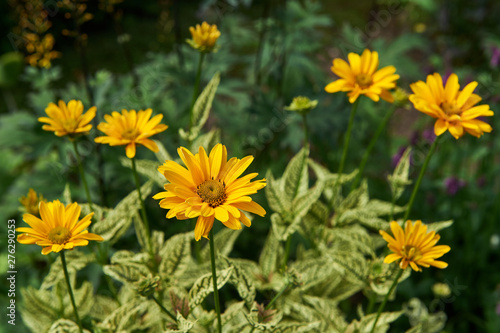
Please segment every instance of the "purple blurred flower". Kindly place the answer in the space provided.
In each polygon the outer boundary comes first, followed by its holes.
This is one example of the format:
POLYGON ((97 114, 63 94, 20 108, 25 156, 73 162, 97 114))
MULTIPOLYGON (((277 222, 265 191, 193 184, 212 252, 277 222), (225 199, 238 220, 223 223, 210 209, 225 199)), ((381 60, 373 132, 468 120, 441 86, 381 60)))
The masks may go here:
MULTIPOLYGON (((399 148, 396 154, 392 156, 392 167, 395 168, 399 162, 402 157, 403 154, 407 148, 403 146, 399 148)), ((410 165, 412 160, 411 152, 410 155, 410 165)))
POLYGON ((426 143, 432 144, 436 138, 436 136, 433 129, 426 129, 428 130, 424 130, 422 134, 422 138, 426 141, 428 142, 426 143))
POLYGON ((500 50, 498 47, 494 46, 492 48, 492 55, 490 61, 490 65, 493 67, 498 67, 498 66, 500 62, 500 50))
POLYGON ((466 181, 458 179, 458 178, 452 176, 445 179, 444 184, 445 185, 447 194, 452 196, 454 195, 462 188, 466 185, 466 181))
POLYGON ((498 302, 496 307, 496 311, 497 315, 499 315, 500 317, 500 302, 498 302))

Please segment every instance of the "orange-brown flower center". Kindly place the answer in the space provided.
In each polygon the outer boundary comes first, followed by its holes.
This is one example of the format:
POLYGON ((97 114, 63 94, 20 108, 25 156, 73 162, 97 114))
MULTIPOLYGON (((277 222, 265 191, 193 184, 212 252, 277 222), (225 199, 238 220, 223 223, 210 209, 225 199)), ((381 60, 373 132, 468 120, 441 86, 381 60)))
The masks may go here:
POLYGON ((421 252, 420 251, 417 247, 409 245, 404 245, 401 250, 401 254, 406 260, 410 261, 414 260, 418 260, 421 256, 421 252))
POLYGON ((453 102, 443 102, 441 105, 442 110, 447 114, 449 115, 458 114, 459 114, 463 111, 453 102))
POLYGON ((133 140, 140 134, 137 128, 129 128, 131 129, 127 129, 122 132, 122 138, 130 140, 133 140))
POLYGON ((60 226, 58 226, 51 230, 48 235, 48 239, 52 242, 56 244, 63 244, 71 238, 71 232, 67 228, 60 226))
POLYGON ((358 74, 355 79, 356 79, 357 84, 362 88, 366 88, 370 86, 373 83, 372 78, 370 75, 361 73, 362 74, 358 74))
POLYGON ((223 204, 226 200, 225 185, 221 180, 217 180, 211 179, 212 180, 207 180, 198 186, 196 192, 200 197, 202 201, 208 203, 210 207, 214 208, 218 206, 223 204))
POLYGON ((62 127, 69 133, 73 133, 78 127, 78 120, 73 118, 69 118, 71 119, 62 120, 62 127))

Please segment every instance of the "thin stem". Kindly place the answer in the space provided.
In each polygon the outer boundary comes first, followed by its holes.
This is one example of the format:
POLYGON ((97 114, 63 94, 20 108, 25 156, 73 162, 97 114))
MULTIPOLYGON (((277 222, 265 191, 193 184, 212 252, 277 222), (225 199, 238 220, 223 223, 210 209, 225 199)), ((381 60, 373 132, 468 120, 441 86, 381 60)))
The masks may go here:
POLYGON ((214 239, 213 228, 212 228, 209 233, 210 254, 211 258, 211 262, 212 276, 214 292, 214 297, 215 307, 217 315, 218 321, 217 328, 218 326, 218 332, 221 333, 222 331, 221 318, 219 298, 218 290, 217 285, 217 279, 215 259, 215 252, 214 239))
POLYGON ((438 143, 440 136, 438 136, 434 141, 429 150, 423 165, 420 171, 419 176, 416 183, 410 198, 407 209, 403 218, 403 222, 404 221, 408 218, 418 190, 420 186, 424 174, 429 163, 430 159, 434 152, 438 143))
POLYGON ((79 170, 81 178, 89 205, 90 210, 94 212, 92 204, 93 205, 90 194, 89 190, 84 171, 81 161, 81 160, 77 147, 76 141, 72 139, 69 140, 72 142, 79 170))
POLYGON ((149 223, 148 221, 144 203, 142 198, 139 179, 136 167, 135 157, 134 156, 131 160, 132 164, 132 168, 135 181, 139 199, 141 206, 141 213, 146 235, 147 246, 148 250, 152 256, 152 249, 150 235, 149 223))
POLYGON ((176 317, 161 304, 153 295, 152 298, 155 302, 160 308, 163 312, 164 312, 172 319, 176 322, 178 322, 177 321, 176 317))
POLYGON ((366 312, 366 315, 370 314, 373 310, 374 305, 375 303, 376 295, 377 294, 373 293, 370 295, 369 302, 366 312))
POLYGON ((391 201, 391 206, 389 222, 393 221, 394 217, 394 210, 396 198, 394 194, 395 193, 391 193, 392 198, 391 201))
MULTIPOLYGON (((197 71, 194 88, 193 91, 192 99, 190 107, 190 120, 189 125, 188 132, 190 132, 192 127, 193 127, 194 117, 193 110, 194 112, 194 107, 198 94, 202 67, 205 54, 204 52, 201 52, 199 58, 198 66, 197 71)), ((189 145, 191 142, 190 141, 189 139, 189 145)))
POLYGON ((282 266, 283 272, 286 268, 289 257, 291 245, 291 235, 289 235, 286 241, 285 248, 285 255, 283 261, 282 266))
POLYGON ((65 258, 65 252, 63 249, 60 253, 61 257, 61 260, 65 278, 67 284, 68 290, 76 319, 77 323, 79 327, 79 333, 83 333, 81 321, 79 316, 78 313, 70 281, 65 258))
POLYGON ((267 304, 265 308, 268 311, 278 298, 289 288, 290 284, 289 283, 283 287, 274 297, 270 302, 270 303, 267 304))
POLYGON ((343 151, 338 171, 338 175, 337 182, 340 177, 340 175, 343 171, 347 155, 350 140, 352 128, 355 116, 359 102, 359 98, 353 103, 349 121, 347 130, 345 135, 343 151))
POLYGON ((381 134, 385 128, 396 108, 394 103, 391 108, 387 113, 382 121, 379 125, 365 152, 362 159, 357 175, 351 186, 351 191, 357 187, 362 177, 365 166, 372 151, 381 134))
POLYGON ((306 114, 302 114, 303 121, 304 139, 304 147, 309 144, 309 131, 307 121, 307 116, 306 114))
POLYGON ((376 317, 371 330, 370 332, 373 333, 375 330, 376 325, 383 310, 391 293, 392 293, 403 273, 405 269, 399 269, 399 271, 395 279, 388 292, 385 296, 382 303, 381 304, 378 309, 376 317))

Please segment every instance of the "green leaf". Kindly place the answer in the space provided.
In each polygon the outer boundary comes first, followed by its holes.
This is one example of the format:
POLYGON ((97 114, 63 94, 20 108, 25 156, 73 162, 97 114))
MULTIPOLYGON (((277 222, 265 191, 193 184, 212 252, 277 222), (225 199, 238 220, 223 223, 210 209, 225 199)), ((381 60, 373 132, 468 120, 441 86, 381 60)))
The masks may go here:
POLYGON ((272 231, 274 232, 276 238, 280 241, 285 241, 292 235, 300 228, 301 220, 300 216, 295 218, 289 223, 285 222, 278 213, 273 213, 271 216, 272 231))
MULTIPOLYGON (((212 274, 208 273, 199 278, 192 287, 189 292, 189 300, 190 308, 193 308, 200 304, 208 295, 214 291, 212 278, 212 274)), ((217 288, 220 289, 227 283, 230 278, 233 271, 233 266, 223 270, 219 270, 217 273, 217 288)))
MULTIPOLYGON (((136 160, 136 168, 138 173, 144 175, 149 179, 155 182, 159 187, 163 188, 164 184, 167 182, 165 178, 158 170, 158 168, 161 164, 155 161, 145 160, 136 160)), ((132 163, 131 159, 122 156, 120 159, 121 164, 126 167, 132 168, 132 163)))
POLYGON ((62 196, 63 200, 65 203, 67 205, 71 203, 72 203, 71 194, 69 183, 66 183, 65 186, 62 196))
POLYGON ((446 220, 448 221, 444 221, 431 223, 426 224, 428 228, 428 232, 433 231, 437 232, 436 233, 441 230, 449 227, 452 226, 454 221, 452 220, 446 220))
MULTIPOLYGON (((55 322, 52 325, 49 329, 48 332, 55 333, 80 333, 79 326, 74 322, 70 320, 66 319, 60 319, 55 322)), ((85 329, 82 331, 85 333, 89 333, 91 332, 85 329)))
POLYGON ((149 270, 146 264, 148 259, 148 255, 144 253, 135 254, 135 253, 129 251, 123 250, 115 253, 111 258, 111 264, 103 267, 104 273, 117 280, 125 284, 136 282, 142 277, 149 275, 149 270))
POLYGON ((176 320, 177 324, 177 330, 167 330, 163 332, 165 333, 186 333, 190 332, 194 325, 195 324, 191 321, 186 319, 179 313, 178 312, 176 320))
POLYGON ((230 279, 230 283, 235 286, 240 296, 246 303, 250 307, 253 303, 255 299, 256 294, 256 290, 253 282, 249 278, 246 271, 235 261, 223 256, 217 257, 222 261, 229 267, 233 267, 233 272, 230 279))
MULTIPOLYGON (((103 237, 105 241, 109 241, 113 245, 127 230, 132 222, 132 218, 140 208, 140 203, 138 199, 137 189, 128 194, 125 198, 120 201, 114 209, 110 210, 106 217, 103 219, 93 223, 93 232, 98 234, 103 237)), ((152 189, 152 181, 147 181, 141 188, 141 193, 143 197, 143 200, 148 197, 152 189)))
POLYGON ((259 264, 265 277, 269 277, 273 272, 277 271, 279 264, 279 258, 282 251, 280 246, 279 241, 272 229, 269 233, 259 258, 259 264))
POLYGON ((193 142, 191 146, 191 148, 197 152, 200 146, 201 146, 208 152, 217 144, 221 142, 221 131, 218 129, 213 129, 206 133, 201 135, 196 138, 193 142))
POLYGON ((292 206, 293 212, 293 216, 296 218, 300 218, 304 217, 312 206, 320 197, 323 191, 323 182, 318 182, 314 187, 308 190, 300 196, 294 199, 292 206))
POLYGON ((201 129, 207 121, 215 94, 220 81, 220 74, 218 71, 212 78, 197 99, 194 105, 193 110, 193 126, 188 133, 182 129, 179 129, 179 133, 181 137, 185 140, 189 141, 193 141, 198 135, 201 129))
POLYGON ((331 279, 331 275, 338 275, 339 272, 336 266, 332 265, 331 261, 328 257, 322 256, 322 257, 303 260, 294 262, 290 265, 290 269, 299 272, 301 279, 302 284, 300 288, 303 290, 307 290, 327 280, 331 279))
POLYGON ((287 197, 283 192, 281 184, 283 182, 280 180, 275 180, 271 172, 269 170, 266 175, 267 183, 265 190, 266 195, 269 205, 273 211, 278 213, 283 216, 287 216, 289 213, 291 205, 291 201, 289 201, 287 197))
MULTIPOLYGON (((224 228, 215 234, 214 238, 215 252, 221 255, 225 256, 229 256, 234 246, 235 241, 241 233, 243 229, 237 230, 233 230, 228 228, 224 228)), ((201 251, 200 255, 202 262, 210 262, 210 248, 208 243, 201 251)))
POLYGON ((38 290, 30 286, 25 289, 21 289, 21 294, 24 301, 24 305, 20 309, 24 324, 33 332, 45 332, 49 329, 53 322, 59 318, 59 302, 54 301, 52 293, 47 290, 38 290))
POLYGON ((159 149, 159 151, 155 153, 156 156, 158 160, 161 164, 168 160, 172 160, 172 158, 171 156, 161 141, 157 140, 152 140, 155 142, 159 149))
POLYGON ((411 181, 408 179, 409 175, 410 162, 411 154, 411 146, 405 150, 396 167, 393 174, 388 176, 388 179, 393 197, 395 201, 399 199, 403 193, 406 186, 410 185, 411 181))
POLYGON ((156 304, 141 297, 137 297, 132 299, 114 311, 101 322, 96 327, 107 332, 126 332, 145 331, 149 328, 155 326, 158 322, 162 320, 162 312, 156 304))
MULTIPOLYGON (((66 251, 67 270, 70 276, 76 276, 76 273, 81 270, 89 264, 96 260, 94 253, 88 254, 78 250, 74 250, 72 251, 66 251)), ((51 264, 49 272, 44 279, 40 288, 45 290, 50 288, 57 284, 59 281, 63 281, 65 279, 64 277, 60 256, 51 264)))
POLYGON ((159 267, 159 272, 161 277, 165 280, 172 280, 174 277, 179 276, 186 270, 191 262, 191 245, 192 233, 185 233, 183 234, 178 234, 168 239, 163 248, 158 255, 162 258, 159 267))
POLYGON ((283 188, 286 198, 286 202, 293 202, 294 199, 300 196, 306 192, 309 186, 308 169, 308 162, 309 149, 304 146, 291 160, 285 170, 283 176, 283 181, 284 188, 283 188))

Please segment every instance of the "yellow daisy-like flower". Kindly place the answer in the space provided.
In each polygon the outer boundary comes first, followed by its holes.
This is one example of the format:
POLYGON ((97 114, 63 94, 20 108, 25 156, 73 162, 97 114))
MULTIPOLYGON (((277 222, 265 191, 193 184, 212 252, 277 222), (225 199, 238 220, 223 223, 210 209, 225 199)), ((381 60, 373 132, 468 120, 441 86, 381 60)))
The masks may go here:
POLYGON ((39 197, 35 190, 31 188, 30 188, 28 193, 27 196, 22 196, 19 200, 19 201, 23 207, 23 209, 25 212, 36 216, 39 217, 39 206, 40 202, 46 202, 46 201, 40 193, 39 197))
POLYGON ((457 139, 464 135, 465 131, 474 136, 479 137, 486 132, 491 132, 492 128, 489 124, 475 118, 489 116, 493 116, 494 112, 489 109, 489 105, 475 105, 481 101, 481 97, 473 93, 478 84, 474 81, 468 84, 461 91, 459 84, 457 74, 451 74, 447 80, 445 87, 440 74, 435 73, 432 75, 427 75, 427 82, 419 81, 410 85, 411 88, 414 93, 409 98, 417 110, 437 119, 435 123, 434 129, 436 136, 442 135, 447 129, 457 139))
POLYGON ((40 202, 40 218, 30 214, 24 214, 23 219, 31 228, 25 227, 17 228, 16 231, 22 232, 17 239, 20 244, 35 244, 43 247, 42 254, 46 255, 52 252, 59 252, 64 249, 70 250, 77 246, 88 246, 89 240, 104 241, 102 237, 96 234, 90 233, 85 229, 91 224, 91 219, 94 213, 89 214, 79 221, 78 220, 81 212, 81 208, 77 203, 73 203, 66 206, 58 200, 51 202, 40 202))
POLYGON ((334 59, 331 71, 341 78, 329 84, 325 87, 325 91, 329 93, 333 93, 341 91, 348 92, 349 102, 354 103, 360 95, 365 95, 377 103, 380 98, 392 103, 394 99, 389 90, 396 87, 396 80, 399 79, 399 75, 395 74, 396 70, 395 66, 387 66, 378 70, 379 62, 378 52, 374 51, 372 52, 367 49, 365 49, 361 56, 354 53, 349 53, 348 56, 349 63, 339 58, 334 59))
POLYGON ((194 27, 190 27, 189 29, 193 39, 187 41, 193 48, 206 53, 213 51, 216 43, 221 34, 216 25, 211 25, 204 21, 201 25, 198 24, 194 27))
POLYGON ((379 231, 382 236, 388 243, 388 247, 393 253, 385 257, 384 262, 389 264, 397 260, 401 260, 399 264, 401 269, 406 269, 409 264, 414 271, 421 271, 420 267, 428 267, 433 266, 439 268, 445 268, 449 265, 442 261, 435 260, 450 251, 450 247, 446 245, 435 245, 441 237, 433 231, 427 233, 427 226, 422 224, 421 220, 417 220, 414 225, 411 220, 407 220, 404 231, 397 222, 393 221, 390 225, 394 238, 384 231, 379 231))
POLYGON ((108 136, 102 136, 95 138, 95 142, 99 143, 108 144, 112 146, 126 145, 126 154, 128 158, 134 158, 136 153, 136 144, 142 145, 154 152, 158 152, 159 149, 155 142, 148 138, 166 130, 168 126, 160 123, 163 117, 161 114, 157 115, 150 119, 152 112, 151 108, 144 110, 137 111, 133 110, 122 110, 122 113, 115 111, 110 115, 104 115, 106 121, 99 124, 97 128, 108 136))
POLYGON ((86 113, 83 113, 84 107, 80 100, 70 100, 67 105, 64 101, 60 100, 57 105, 53 103, 49 103, 45 111, 49 117, 41 117, 37 120, 45 124, 42 128, 43 130, 50 131, 54 131, 56 136, 63 136, 68 135, 71 137, 89 132, 93 126, 89 122, 96 116, 96 107, 94 106, 89 109, 86 113))
POLYGON ((167 161, 158 169, 170 183, 164 186, 166 192, 161 192, 155 195, 153 199, 161 199, 159 206, 170 211, 166 215, 168 219, 175 217, 181 220, 198 217, 195 229, 195 240, 200 240, 202 236, 206 238, 212 228, 215 218, 220 221, 227 227, 234 230, 242 229, 240 222, 250 228, 251 222, 242 211, 246 211, 264 216, 266 212, 260 205, 253 201, 250 196, 266 186, 265 179, 250 182, 259 174, 254 173, 238 178, 247 168, 253 160, 252 155, 240 159, 234 157, 227 161, 227 148, 221 144, 217 144, 211 151, 209 157, 201 146, 194 156, 190 151, 183 147, 178 148, 178 154, 188 169, 173 161, 167 161))

